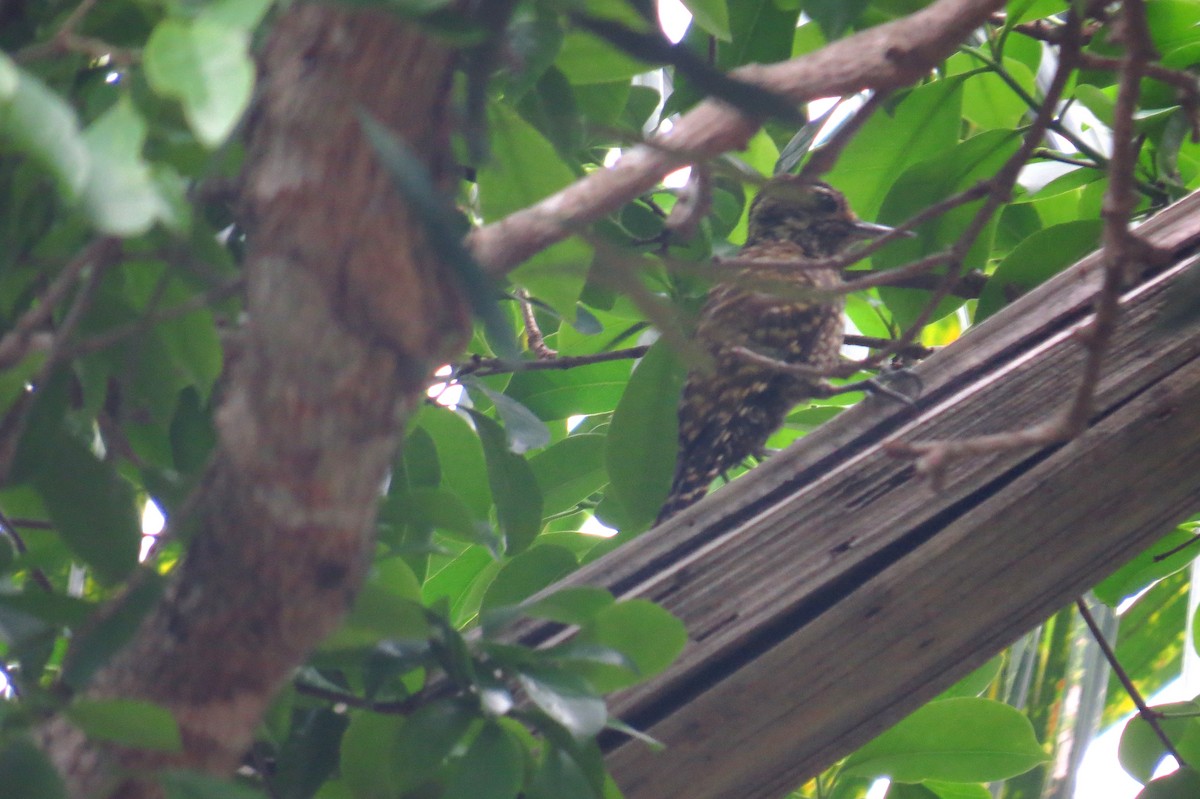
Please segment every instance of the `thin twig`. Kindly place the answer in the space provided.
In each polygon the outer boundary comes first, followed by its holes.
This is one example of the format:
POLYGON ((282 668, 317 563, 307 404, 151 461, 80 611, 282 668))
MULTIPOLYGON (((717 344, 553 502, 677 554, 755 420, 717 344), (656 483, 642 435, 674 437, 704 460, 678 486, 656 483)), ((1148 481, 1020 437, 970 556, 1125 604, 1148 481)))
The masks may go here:
MULTIPOLYGON (((455 367, 451 379, 456 379, 470 375, 481 376, 528 371, 565 370, 598 363, 639 358, 643 357, 649 349, 649 344, 624 349, 585 355, 571 356, 560 356, 543 360, 514 362, 501 359, 475 357, 471 362, 455 367)), ((442 378, 437 382, 445 382, 442 378)))
POLYGON ((119 240, 112 238, 99 238, 92 241, 71 259, 32 306, 21 315, 0 341, 0 370, 11 368, 22 360, 28 352, 34 334, 49 321, 54 311, 74 286, 85 269, 95 261, 112 259, 120 245, 119 240))
MULTIPOLYGON (((10 519, 0 510, 0 530, 12 541, 15 548, 19 554, 25 554, 29 549, 17 529, 18 526, 37 527, 43 530, 50 526, 42 527, 43 522, 31 523, 26 520, 10 519)), ((42 589, 48 593, 54 593, 54 586, 44 572, 40 568, 34 567, 29 570, 30 578, 42 589)))
POLYGON ((321 699, 355 708, 363 709, 382 714, 407 715, 417 708, 421 703, 422 699, 421 695, 413 695, 402 700, 394 700, 382 701, 368 699, 349 693, 317 686, 297 680, 292 682, 294 689, 300 694, 321 699))
POLYGON ((65 357, 68 345, 90 305, 99 286, 100 279, 109 267, 115 262, 121 251, 118 240, 107 240, 109 245, 94 253, 92 265, 56 332, 54 340, 39 370, 31 381, 35 391, 23 393, 0 422, 0 484, 7 482, 16 452, 17 445, 28 421, 34 395, 38 391, 43 390, 65 357))
POLYGON ((1130 677, 1121 665, 1114 650, 1106 639, 1083 599, 1078 597, 1076 604, 1081 616, 1088 627, 1114 673, 1137 708, 1139 716, 1149 725, 1166 749, 1175 759, 1181 768, 1189 765, 1179 753, 1159 722, 1161 715, 1149 707, 1130 677))
POLYGON ((110 347, 127 338, 143 333, 157 325, 192 313, 236 294, 244 288, 244 278, 239 276, 230 279, 199 294, 195 295, 176 305, 149 313, 139 319, 81 340, 70 348, 66 356, 72 358, 90 354, 110 347))
POLYGON ((544 336, 536 320, 528 292, 521 288, 517 293, 529 349, 540 359, 550 359, 556 356, 557 352, 546 345, 544 336))

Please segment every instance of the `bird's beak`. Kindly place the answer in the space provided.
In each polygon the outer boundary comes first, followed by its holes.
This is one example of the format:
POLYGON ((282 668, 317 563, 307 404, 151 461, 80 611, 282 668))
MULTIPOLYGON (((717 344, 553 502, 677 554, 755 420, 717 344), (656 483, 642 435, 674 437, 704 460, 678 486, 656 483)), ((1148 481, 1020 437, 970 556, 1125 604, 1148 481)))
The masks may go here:
MULTIPOLYGON (((865 222, 860 220, 855 222, 855 228, 856 236, 865 239, 876 238, 893 231, 892 227, 875 223, 865 222)), ((912 237, 916 235, 911 231, 904 231, 903 236, 908 237, 912 237)))

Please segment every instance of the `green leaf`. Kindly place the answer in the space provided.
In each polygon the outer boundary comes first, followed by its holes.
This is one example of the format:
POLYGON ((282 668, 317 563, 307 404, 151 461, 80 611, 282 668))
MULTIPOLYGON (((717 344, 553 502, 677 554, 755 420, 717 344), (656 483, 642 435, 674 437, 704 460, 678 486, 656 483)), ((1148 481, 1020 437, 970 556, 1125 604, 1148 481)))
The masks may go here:
POLYGON ((491 544, 495 535, 485 522, 478 521, 456 493, 442 488, 414 488, 389 497, 381 514, 383 520, 399 524, 413 525, 421 529, 437 529, 450 536, 467 543, 491 544))
MULTIPOLYGON (((1118 745, 1118 759, 1122 767, 1135 779, 1143 783, 1149 782, 1161 761, 1170 754, 1156 733, 1145 720, 1136 715, 1128 722, 1118 745)), ((1190 763, 1200 752, 1200 704, 1193 701, 1152 706, 1152 710, 1159 714, 1158 724, 1185 760, 1190 763)))
POLYGON ((129 642, 145 617, 158 604, 165 586, 165 578, 152 571, 143 571, 113 611, 104 614, 77 632, 69 655, 64 662, 62 677, 63 683, 78 692, 84 688, 98 669, 107 663, 115 653, 129 642))
POLYGON ((522 746, 509 732, 495 722, 487 722, 464 756, 455 761, 442 797, 446 799, 511 799, 516 796, 523 782, 524 754, 522 746))
MULTIPOLYGON (((997 73, 988 72, 968 76, 963 85, 963 116, 984 129, 1015 129, 1030 111, 1027 105, 997 73)), ((1037 93, 1034 77, 1027 66, 1016 59, 1005 58, 1002 63, 1005 71, 1033 96, 1037 93)))
MULTIPOLYGON (((881 175, 899 176, 911 165, 930 159, 937 159, 957 144, 961 122, 962 80, 947 79, 914 89, 901 97, 898 104, 884 112, 875 113, 846 147, 836 165, 827 175, 827 180, 845 194, 852 208, 864 219, 876 220, 882 203, 895 181, 879 179, 881 175)), ((918 204, 910 201, 909 210, 918 204)))
MULTIPOLYGON (((425 608, 408 596, 409 591, 406 585, 389 585, 373 579, 359 591, 345 623, 322 643, 322 650, 329 651, 370 647, 386 639, 415 639, 421 641, 430 635, 430 624, 425 616, 425 608)), ((397 559, 390 563, 399 564, 404 562, 397 559)))
POLYGON ((1083 219, 1052 226, 1035 233, 1015 248, 999 265, 985 286, 979 300, 975 318, 977 322, 989 316, 1020 293, 1025 292, 1074 263, 1098 247, 1103 224, 1099 219, 1083 219))
POLYGON ((603 693, 637 683, 661 673, 670 665, 682 650, 687 641, 687 632, 681 621, 664 609, 646 600, 634 599, 610 605, 597 612, 589 622, 583 626, 577 639, 581 643, 602 645, 619 651, 636 665, 637 671, 631 674, 628 669, 607 667, 596 664, 582 670, 592 684, 603 693))
POLYGON ((518 676, 519 683, 534 703, 578 739, 592 738, 603 729, 608 717, 604 701, 582 676, 568 672, 546 668, 525 667, 518 676))
POLYGON ((406 789, 418 786, 432 774, 455 748, 477 716, 465 703, 454 700, 439 700, 423 706, 410 715, 400 730, 394 749, 394 773, 396 777, 393 790, 397 787, 406 789))
POLYGON ((543 370, 520 372, 513 376, 506 390, 507 394, 523 404, 540 418, 546 420, 565 419, 573 415, 587 415, 611 411, 616 405, 630 380, 630 364, 623 361, 608 361, 566 370, 543 370))
POLYGON ((601 38, 585 32, 574 30, 565 35, 555 66, 565 74, 572 84, 595 84, 625 81, 648 70, 650 65, 620 51, 601 38))
POLYGON ((67 791, 58 772, 47 756, 30 740, 23 736, 8 740, 0 752, 0 772, 4 777, 0 782, 0 799, 67 799, 67 791))
POLYGON ((614 597, 606 590, 588 586, 579 586, 559 590, 534 602, 523 605, 522 610, 526 615, 570 625, 582 625, 592 620, 600 611, 614 604, 614 597))
MULTIPOLYGON (((1185 569, 1163 579, 1141 595, 1120 615, 1116 649, 1117 658, 1144 696, 1151 696, 1179 677, 1187 644, 1189 573, 1185 569)), ((1109 686, 1102 724, 1105 728, 1136 710, 1134 704, 1115 673, 1110 673, 1108 681, 1109 686)))
POLYGON ((957 682, 937 698, 942 699, 956 697, 976 697, 981 695, 991 684, 999 674, 1004 664, 1004 655, 996 655, 983 665, 957 682))
POLYGON ((160 95, 179 100, 188 123, 198 139, 209 148, 219 146, 229 137, 248 106, 253 90, 255 78, 254 65, 248 51, 250 40, 247 30, 227 25, 208 17, 198 17, 190 20, 167 18, 157 25, 147 41, 143 54, 146 77, 152 88, 160 95))
POLYGON ((1200 772, 1190 767, 1183 767, 1170 774, 1159 778, 1147 784, 1144 790, 1138 794, 1137 799, 1193 799, 1200 794, 1200 772))
POLYGON ((544 499, 543 514, 549 516, 570 510, 609 483, 604 461, 605 437, 597 434, 583 434, 569 436, 531 459, 530 466, 544 499))
POLYGON ((614 413, 607 441, 606 460, 611 486, 609 493, 624 513, 623 520, 630 528, 645 527, 653 521, 668 493, 675 463, 677 444, 677 404, 685 374, 684 370, 665 342, 659 340, 647 353, 636 368, 614 413))
POLYGON ((120 581, 136 566, 141 540, 139 507, 131 485, 118 475, 112 464, 100 461, 90 450, 76 439, 64 434, 58 437, 52 468, 40 472, 34 479, 34 485, 41 497, 56 529, 72 552, 95 571, 97 578, 108 585, 120 581))
POLYGON ((164 789, 164 799, 264 799, 264 794, 247 786, 198 772, 179 770, 158 771, 155 776, 164 789))
POLYGON ((692 14, 694 23, 720 40, 727 42, 731 40, 732 36, 730 28, 729 13, 725 0, 683 0, 683 4, 692 14))
POLYGON ((505 534, 506 554, 515 555, 527 548, 541 529, 542 511, 542 498, 535 479, 527 461, 509 450, 504 432, 496 422, 483 414, 471 412, 484 449, 489 480, 499 520, 505 534))
MULTIPOLYGON (((893 185, 880 211, 878 222, 894 225, 906 221, 914 208, 931 204, 992 175, 1020 144, 1011 131, 988 131, 949 149, 941 157, 926 160, 909 167, 893 185)), ((977 201, 951 210, 937 219, 918 226, 915 237, 902 239, 873 257, 872 266, 883 271, 952 246, 974 220, 982 201, 977 201)), ((914 323, 929 301, 929 292, 893 287, 881 287, 878 294, 892 313, 895 324, 904 329, 914 323)), ((965 269, 984 268, 989 257, 996 221, 991 219, 962 260, 965 269)), ((932 317, 936 320, 952 312, 964 302, 961 298, 948 297, 940 303, 932 317)))
POLYGON ((598 795, 580 766, 571 754, 563 749, 553 745, 547 745, 544 749, 542 758, 525 792, 526 799, 598 799, 598 795))
POLYGON ((528 408, 518 401, 507 395, 490 389, 479 381, 467 379, 464 383, 470 391, 480 391, 491 400, 504 424, 510 448, 514 453, 521 454, 531 449, 538 449, 546 446, 550 440, 550 433, 545 423, 528 408))
POLYGON ((1196 556, 1196 532, 1188 527, 1178 527, 1138 555, 1092 589, 1099 600, 1116 609, 1122 600, 1143 590, 1155 582, 1190 565, 1196 556), (1165 552, 1174 552, 1169 557, 1162 557, 1165 552))
POLYGON ((481 608, 485 610, 517 604, 536 593, 577 568, 579 563, 570 551, 559 546, 539 544, 518 555, 502 566, 483 597, 481 608))
POLYGON ((91 124, 83 135, 92 163, 83 195, 85 206, 93 223, 100 232, 118 236, 134 236, 146 232, 158 219, 169 219, 170 210, 160 195, 149 165, 141 155, 147 132, 147 124, 127 97, 122 97, 113 107, 91 124))
POLYGON ((428 433, 436 446, 438 459, 441 469, 441 484, 459 496, 477 518, 486 518, 492 504, 490 489, 487 482, 486 464, 480 439, 471 425, 460 413, 441 406, 425 405, 416 418, 415 425, 428 433))
POLYGON ((351 717, 340 744, 340 776, 359 799, 388 799, 395 795, 395 786, 407 776, 399 768, 400 764, 396 756, 401 729, 409 723, 403 717, 360 711, 351 712, 351 717))
POLYGON ((86 185, 90 167, 90 154, 81 133, 75 112, 61 97, 49 89, 39 80, 20 68, 4 53, 0 51, 0 142, 28 155, 55 178, 58 191, 69 202, 76 201, 86 185))
POLYGON ((953 698, 931 702, 865 746, 845 761, 842 772, 848 776, 886 776, 898 782, 917 782, 932 779, 960 782, 983 782, 1005 779, 1025 772, 1048 759, 1035 737, 1028 719, 1014 707, 992 700, 973 698, 953 698))
POLYGON ((832 40, 841 36, 856 23, 860 15, 867 5, 867 0, 804 0, 803 5, 804 11, 814 20, 818 23, 828 39, 832 40))
POLYGON ((92 739, 137 748, 168 752, 182 752, 182 742, 179 729, 174 717, 167 708, 144 700, 128 699, 91 699, 81 698, 74 701, 65 711, 66 715, 92 739))

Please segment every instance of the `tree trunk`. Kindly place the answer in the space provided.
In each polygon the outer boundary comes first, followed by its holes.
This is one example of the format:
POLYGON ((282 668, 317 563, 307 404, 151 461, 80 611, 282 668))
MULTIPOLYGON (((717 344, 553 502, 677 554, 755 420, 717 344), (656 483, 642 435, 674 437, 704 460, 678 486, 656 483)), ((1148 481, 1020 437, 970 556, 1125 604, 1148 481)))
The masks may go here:
POLYGON ((262 93, 251 127, 242 195, 244 225, 248 231, 247 323, 218 416, 220 444, 204 483, 193 500, 194 518, 171 520, 173 530, 194 529, 194 541, 158 607, 144 620, 133 641, 94 678, 88 695, 145 699, 170 708, 180 726, 185 749, 176 755, 98 747, 60 718, 44 728, 47 748, 74 796, 156 796, 156 785, 118 777, 118 770, 175 765, 228 775, 236 767, 276 689, 343 617, 360 584, 372 550, 376 506, 405 418, 421 399, 430 369, 465 344, 470 320, 458 289, 425 251, 422 233, 358 129, 358 110, 366 111, 401 135, 440 177, 447 162, 446 112, 452 53, 383 12, 297 4, 278 19, 263 57, 262 93))

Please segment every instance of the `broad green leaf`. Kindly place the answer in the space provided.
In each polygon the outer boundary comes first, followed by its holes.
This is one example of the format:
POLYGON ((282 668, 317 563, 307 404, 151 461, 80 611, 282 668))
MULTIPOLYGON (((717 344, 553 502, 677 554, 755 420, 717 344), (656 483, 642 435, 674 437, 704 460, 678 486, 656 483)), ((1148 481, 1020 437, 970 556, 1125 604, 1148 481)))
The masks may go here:
POLYGON ((664 341, 658 341, 647 353, 636 368, 614 413, 607 441, 606 459, 611 485, 609 495, 618 502, 628 525, 643 528, 653 521, 669 490, 676 457, 677 416, 676 408, 685 372, 664 341))
POLYGON ((264 794, 245 785, 198 772, 179 770, 168 770, 155 773, 156 778, 164 790, 164 799, 264 799, 264 794))
POLYGON ((28 155, 54 176, 59 193, 69 202, 75 201, 84 189, 89 174, 91 157, 82 135, 75 112, 60 96, 49 89, 40 80, 21 69, 4 53, 0 51, 0 141, 6 149, 11 147, 28 155))
POLYGON ((1006 16, 1006 24, 1010 27, 1022 22, 1045 17, 1051 14, 1059 13, 1066 10, 1068 3, 1064 0, 1008 0, 1006 16))
MULTIPOLYGON (((1128 722, 1118 745, 1118 759, 1122 768, 1138 781, 1144 783, 1150 780, 1160 762, 1169 754, 1155 731, 1140 716, 1135 716, 1128 722)), ((1154 706, 1152 710, 1162 715, 1158 720, 1159 725, 1186 760, 1188 755, 1183 753, 1195 754, 1200 740, 1200 704, 1193 702, 1180 702, 1154 706)))
POLYGON ((442 799, 514 799, 523 783, 524 761, 523 748, 513 736, 500 725, 489 721, 472 743, 464 756, 454 761, 442 799))
POLYGON ((545 423, 524 405, 510 396, 490 389, 481 382, 471 380, 466 382, 469 391, 480 391, 492 401, 504 425, 510 448, 515 454, 522 454, 528 450, 544 448, 550 442, 550 433, 545 423))
MULTIPOLYGON (((880 175, 899 176, 912 164, 941 157, 958 142, 961 120, 962 80, 946 79, 915 89, 902 96, 896 106, 875 113, 846 147, 836 165, 827 175, 827 180, 845 194, 852 208, 864 219, 875 220, 885 197, 894 184, 893 180, 881 180, 880 175)), ((919 206, 917 202, 909 202, 909 209, 919 206)))
POLYGON ((400 763, 396 757, 401 729, 409 723, 404 717, 363 711, 353 712, 340 744, 339 772, 343 781, 351 788, 358 799, 390 799, 395 793, 395 786, 407 776, 399 770, 400 763))
POLYGON ((845 760, 843 771, 846 775, 885 776, 900 782, 918 782, 931 779, 961 782, 981 782, 1005 779, 1026 772, 1047 759, 1027 718, 1013 707, 993 700, 963 697, 930 702, 845 760))
POLYGON ((485 518, 492 505, 491 494, 488 485, 485 459, 479 438, 469 422, 460 414, 445 407, 426 405, 417 416, 415 425, 425 430, 431 437, 437 450, 437 456, 441 469, 441 483, 458 495, 477 518, 485 518))
POLYGON ((564 73, 573 84, 593 84, 627 80, 648 70, 652 66, 620 51, 602 39, 589 33, 573 30, 565 35, 555 66, 564 73))
POLYGON ((52 468, 41 472, 34 478, 34 485, 43 500, 56 529, 72 552, 94 570, 98 579, 109 584, 122 580, 136 566, 141 540, 139 507, 132 486, 119 475, 112 464, 99 460, 85 445, 64 434, 59 436, 52 468))
POLYGON ((991 315, 1010 300, 1014 294, 1025 292, 1066 268, 1099 246, 1103 222, 1097 219, 1081 219, 1076 221, 1053 226, 1034 234, 1012 251, 1000 264, 986 285, 980 297, 975 318, 977 322, 991 315))
MULTIPOLYGON (((990 72, 970 75, 963 84, 963 116, 985 130, 1017 128, 1030 110, 1028 106, 999 75, 990 72)), ((1005 58, 1003 62, 1004 70, 1033 96, 1036 91, 1034 77, 1028 68, 1020 61, 1005 58)))
POLYGON ((433 605, 440 599, 452 600, 461 596, 467 588, 485 568, 497 565, 494 557, 482 546, 471 546, 433 571, 422 586, 422 601, 427 605, 433 605))
MULTIPOLYGON (((950 148, 939 156, 911 165, 892 185, 876 220, 884 224, 895 225, 907 220, 914 208, 934 203, 991 176, 1019 145, 1017 137, 1010 131, 997 130, 983 133, 950 148)), ((883 270, 894 268, 952 245, 972 222, 980 206, 980 201, 950 210, 937 219, 918 226, 913 237, 896 242, 873 257, 872 267, 883 270)), ((905 328, 914 322, 929 301, 929 292, 883 286, 879 293, 899 326, 905 328)), ((964 258, 964 268, 969 269, 983 268, 988 260, 995 219, 989 222, 964 258)), ((962 304, 962 299, 946 298, 931 316, 935 320, 949 313, 962 304)))
POLYGON ((70 656, 64 663, 62 677, 63 683, 78 693, 82 691, 96 671, 108 662, 111 657, 129 642, 145 617, 159 603, 166 580, 155 572, 144 572, 138 576, 132 587, 113 611, 103 615, 78 631, 72 645, 70 656))
POLYGON ((941 694, 938 698, 942 699, 954 697, 973 697, 980 696, 996 678, 1004 664, 1004 655, 997 655, 980 667, 960 680, 941 694))
POLYGON ((443 488, 414 488, 389 498, 381 514, 385 520, 393 523, 413 525, 421 529, 436 529, 454 538, 468 543, 491 544, 494 536, 487 523, 479 521, 456 493, 443 488))
POLYGON ((729 13, 725 0, 683 0, 683 4, 692 14, 694 23, 720 40, 727 42, 731 40, 729 13))
POLYGON ((802 5, 806 14, 819 24, 828 39, 839 38, 858 21, 861 14, 867 5, 867 0, 804 0, 802 5))
POLYGON ((578 562, 570 551, 558 546, 540 544, 521 553, 503 565, 489 586, 481 604, 483 610, 512 605, 521 602, 577 568, 578 562))
POLYGON ((608 361, 566 370, 541 370, 521 372, 514 375, 506 390, 507 394, 523 404, 543 420, 565 419, 574 415, 586 415, 612 411, 630 380, 630 363, 626 361, 608 361))
MULTIPOLYGON (((1120 615, 1116 649, 1117 658, 1144 696, 1151 696, 1179 677, 1188 640, 1186 635, 1190 576, 1185 569, 1161 580, 1143 594, 1120 615)), ((1114 673, 1109 675, 1107 700, 1101 725, 1107 727, 1136 710, 1133 702, 1114 673)))
POLYGON ((158 24, 146 43, 143 58, 147 80, 158 94, 179 100, 190 127, 200 141, 210 149, 222 144, 232 132, 249 104, 255 80, 254 65, 248 51, 250 39, 247 31, 207 17, 199 17, 189 20, 169 17, 158 24))
POLYGON ((10 738, 0 750, 0 772, 4 777, 0 782, 0 799, 67 799, 67 791, 60 775, 45 753, 29 739, 23 736, 10 738))
POLYGON ((1126 598, 1143 590, 1156 581, 1188 566, 1197 556, 1196 532, 1188 527, 1178 527, 1141 553, 1093 588, 1096 597, 1114 609, 1126 598), (1174 552, 1171 556, 1163 557, 1166 552, 1174 552))
MULTIPOLYGON (((369 647, 388 639, 404 639, 424 640, 431 633, 423 606, 409 596, 412 587, 402 584, 390 584, 374 576, 359 592, 349 615, 343 626, 322 643, 322 650, 329 651, 369 647)), ((392 565, 403 564, 402 560, 396 559, 388 562, 392 565)))
POLYGON ((170 752, 182 752, 182 742, 177 722, 169 709, 147 701, 132 699, 93 699, 81 698, 74 701, 65 711, 68 718, 94 740, 108 742, 136 748, 170 752))
POLYGON ((646 600, 635 599, 609 605, 601 610, 582 628, 577 640, 582 643, 597 644, 615 649, 630 659, 638 668, 634 675, 626 669, 607 667, 596 664, 581 670, 599 691, 605 692, 640 682, 664 671, 682 650, 687 640, 687 633, 682 623, 666 610, 646 600))
POLYGON ((598 799, 597 794, 581 768, 570 753, 554 745, 548 745, 543 748, 543 755, 525 793, 526 799, 598 799))
POLYGON ((604 461, 605 437, 597 434, 570 435, 531 459, 530 466, 544 498, 543 513, 548 516, 568 511, 609 483, 604 461))
POLYGON ((157 220, 169 218, 169 209, 160 195, 149 165, 142 157, 141 152, 147 133, 147 124, 128 97, 122 97, 114 106, 92 123, 83 134, 92 164, 83 194, 85 206, 93 223, 100 232, 118 236, 133 236, 146 232, 157 220))
POLYGON ((545 668, 523 668, 517 680, 532 701, 548 715, 579 739, 592 737, 604 728, 608 715, 604 701, 583 677, 569 672, 545 668))
POLYGON ((593 619, 600 611, 614 604, 614 597, 606 590, 588 586, 578 586, 559 590, 534 602, 523 605, 522 610, 528 616, 554 621, 564 624, 581 625, 593 619))
POLYGON ((1193 799, 1200 794, 1200 772, 1193 768, 1185 766, 1170 774, 1151 781, 1138 795, 1137 799, 1193 799))
POLYGON ((541 529, 542 511, 542 498, 535 479, 527 461, 509 450, 504 431, 493 419, 476 412, 471 413, 483 444, 489 480, 499 520, 505 534, 505 553, 515 555, 527 548, 541 529))
POLYGON ((248 32, 253 32, 274 4, 274 0, 212 0, 203 7, 199 16, 208 22, 248 32))
POLYGON ((477 716, 464 702, 443 699, 424 705, 409 716, 399 731, 393 750, 395 782, 392 788, 408 789, 419 785, 429 777, 455 748, 477 716))
POLYGON ((509 107, 497 103, 490 105, 488 122, 492 140, 493 158, 477 172, 480 206, 485 221, 492 222, 542 199, 572 182, 575 176, 546 139, 509 107))

